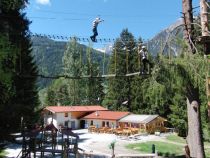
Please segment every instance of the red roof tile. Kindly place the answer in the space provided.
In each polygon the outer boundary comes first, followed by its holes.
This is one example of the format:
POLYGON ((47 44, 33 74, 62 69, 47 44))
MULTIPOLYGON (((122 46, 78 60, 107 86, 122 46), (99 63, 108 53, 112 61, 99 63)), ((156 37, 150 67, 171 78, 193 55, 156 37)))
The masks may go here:
POLYGON ((81 112, 79 111, 84 112, 99 111, 107 110, 107 109, 101 106, 97 105, 93 105, 89 106, 48 106, 44 109, 50 111, 53 113, 57 113, 68 112, 81 112))
POLYGON ((128 115, 129 113, 130 112, 126 112, 112 111, 98 111, 94 112, 82 118, 85 119, 94 119, 109 120, 118 120, 128 115))

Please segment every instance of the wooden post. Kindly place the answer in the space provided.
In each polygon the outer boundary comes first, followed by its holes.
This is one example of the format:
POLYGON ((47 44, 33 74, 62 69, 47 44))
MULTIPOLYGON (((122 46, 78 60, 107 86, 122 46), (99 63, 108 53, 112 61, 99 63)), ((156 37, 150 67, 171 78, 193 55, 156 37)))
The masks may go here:
POLYGON ((117 52, 115 47, 114 49, 115 61, 115 76, 117 73, 117 52))
POLYGON ((129 68, 128 70, 129 66, 129 56, 127 46, 125 46, 126 56, 126 74, 130 73, 129 72, 129 68))

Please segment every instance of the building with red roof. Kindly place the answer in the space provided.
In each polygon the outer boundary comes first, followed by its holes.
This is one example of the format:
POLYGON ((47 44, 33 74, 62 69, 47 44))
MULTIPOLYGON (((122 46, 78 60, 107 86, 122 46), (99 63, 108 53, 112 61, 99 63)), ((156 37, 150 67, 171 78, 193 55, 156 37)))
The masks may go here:
POLYGON ((85 120, 86 124, 88 124, 89 126, 93 126, 92 125, 100 128, 101 127, 117 127, 118 125, 118 121, 123 118, 130 114, 130 112, 111 111, 97 111, 92 113, 88 115, 87 115, 82 118, 81 119, 85 120))
POLYGON ((88 106, 49 106, 45 107, 43 111, 44 121, 45 125, 47 125, 53 123, 53 124, 56 128, 67 127, 74 129, 86 128, 90 126, 94 126, 99 128, 102 127, 109 127, 113 128, 118 127, 132 127, 145 130, 149 133, 153 133, 158 130, 159 131, 165 131, 164 122, 167 121, 167 120, 157 115, 139 115, 133 114, 129 112, 113 111, 108 111, 108 109, 98 105, 92 105, 88 106))
POLYGON ((58 128, 64 126, 74 129, 83 128, 85 127, 85 121, 79 119, 81 118, 92 113, 96 111, 107 111, 107 109, 101 106, 97 105, 91 105, 89 106, 49 106, 45 107, 43 111, 44 117, 44 123, 47 124, 53 123, 56 128, 58 128))
POLYGON ((89 106, 88 105, 86 106, 48 106, 44 109, 47 110, 53 113, 57 113, 70 112, 89 112, 100 111, 107 110, 107 109, 101 106, 97 105, 93 105, 89 106))

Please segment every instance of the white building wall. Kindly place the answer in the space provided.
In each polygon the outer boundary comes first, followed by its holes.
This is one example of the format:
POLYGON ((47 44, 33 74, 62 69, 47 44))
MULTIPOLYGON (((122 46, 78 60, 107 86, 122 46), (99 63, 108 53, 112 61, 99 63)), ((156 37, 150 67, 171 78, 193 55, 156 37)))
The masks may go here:
MULTIPOLYGON (((60 125, 65 126, 65 122, 68 121, 68 127, 74 129, 79 129, 80 127, 80 120, 76 119, 72 119, 71 117, 71 113, 68 113, 68 117, 65 117, 65 113, 54 113, 56 114, 48 115, 46 113, 45 118, 45 124, 50 124, 52 121, 53 119, 53 123, 56 128, 59 128, 60 125), (73 122, 74 120, 74 124, 73 122)), ((105 121, 105 123, 109 122, 109 127, 116 128, 118 123, 116 121, 108 120, 93 120, 93 125, 99 128, 102 127, 102 122, 105 121)), ((85 121, 87 122, 86 123, 87 127, 91 125, 91 120, 89 119, 85 121)))
POLYGON ((56 119, 56 115, 52 113, 50 114, 52 115, 46 115, 45 118, 45 124, 51 124, 53 121, 53 123, 55 126, 55 128, 57 123, 56 119))
POLYGON ((107 124, 108 121, 109 123, 109 127, 113 128, 117 128, 117 122, 116 121, 106 120, 93 120, 90 119, 86 120, 86 121, 89 127, 91 125, 91 121, 93 121, 93 125, 99 128, 102 127, 102 123, 103 121, 107 124))
POLYGON ((80 120, 76 119, 71 119, 70 123, 71 121, 70 126, 69 127, 73 129, 79 129, 80 127, 80 120), (74 122, 74 125, 72 124, 71 123, 74 122))
POLYGON ((61 126, 59 125, 65 126, 65 122, 68 121, 69 121, 68 126, 69 127, 70 127, 71 115, 71 113, 68 113, 68 117, 65 117, 65 113, 56 113, 57 125, 57 126, 61 126))
POLYGON ((53 121, 54 126, 57 128, 59 128, 60 125, 65 126, 65 122, 68 121, 68 127, 71 128, 77 129, 80 128, 80 120, 76 119, 72 119, 71 117, 71 113, 68 113, 68 117, 65 117, 65 113, 54 113, 56 114, 49 115, 45 115, 45 124, 49 124, 53 121))

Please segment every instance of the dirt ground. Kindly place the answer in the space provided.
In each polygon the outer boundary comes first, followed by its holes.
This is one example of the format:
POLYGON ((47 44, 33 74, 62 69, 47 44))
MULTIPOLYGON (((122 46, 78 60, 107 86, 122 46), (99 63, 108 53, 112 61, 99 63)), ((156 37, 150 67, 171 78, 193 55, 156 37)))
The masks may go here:
POLYGON ((128 144, 134 143, 143 142, 151 140, 160 140, 166 138, 164 137, 157 136, 153 135, 141 136, 136 136, 135 140, 131 135, 131 137, 123 136, 117 136, 113 134, 95 133, 87 133, 89 132, 85 129, 83 130, 77 130, 74 132, 78 133, 78 134, 80 138, 79 147, 89 152, 98 153, 111 154, 112 151, 111 150, 109 147, 110 143, 114 142, 113 141, 117 142, 115 144, 115 154, 128 154, 130 153, 135 154, 139 154, 139 152, 132 150, 127 149, 125 146, 128 144))

